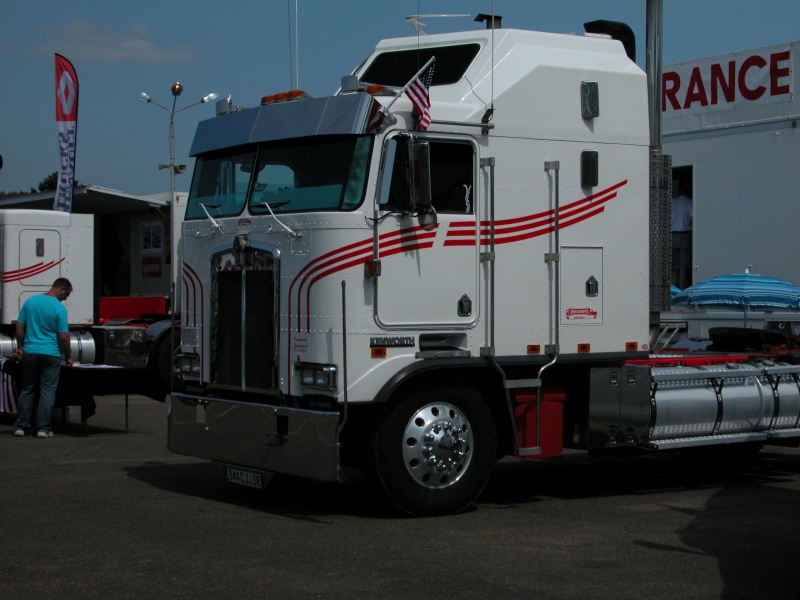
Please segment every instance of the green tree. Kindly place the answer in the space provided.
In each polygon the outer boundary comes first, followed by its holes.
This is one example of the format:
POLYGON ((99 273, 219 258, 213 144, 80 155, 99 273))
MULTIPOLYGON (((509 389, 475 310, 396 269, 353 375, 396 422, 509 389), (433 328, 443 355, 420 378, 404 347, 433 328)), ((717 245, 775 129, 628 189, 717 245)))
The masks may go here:
POLYGON ((0 199, 2 199, 26 194, 29 193, 33 194, 37 191, 33 188, 31 188, 29 192, 20 191, 16 192, 4 192, 0 191, 0 199))
MULTIPOLYGON (((42 180, 38 185, 38 192, 54 191, 57 189, 58 181, 58 172, 53 172, 42 180)), ((37 188, 31 187, 29 191, 6 192, 0 191, 0 199, 21 195, 37 193, 37 188)), ((82 185, 76 179, 72 187, 79 187, 82 185)))
POLYGON ((39 192, 52 191, 57 189, 58 179, 58 172, 53 172, 42 180, 39 184, 38 187, 39 192))

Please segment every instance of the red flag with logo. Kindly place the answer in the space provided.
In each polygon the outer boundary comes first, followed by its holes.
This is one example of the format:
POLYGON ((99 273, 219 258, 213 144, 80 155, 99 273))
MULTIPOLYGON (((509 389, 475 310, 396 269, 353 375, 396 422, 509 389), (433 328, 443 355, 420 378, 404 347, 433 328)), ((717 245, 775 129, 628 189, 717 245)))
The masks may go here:
POLYGON ((57 124, 60 161, 58 173, 58 182, 53 209, 71 213, 75 168, 77 123, 78 105, 78 79, 73 65, 63 56, 55 54, 55 63, 56 120, 57 124))

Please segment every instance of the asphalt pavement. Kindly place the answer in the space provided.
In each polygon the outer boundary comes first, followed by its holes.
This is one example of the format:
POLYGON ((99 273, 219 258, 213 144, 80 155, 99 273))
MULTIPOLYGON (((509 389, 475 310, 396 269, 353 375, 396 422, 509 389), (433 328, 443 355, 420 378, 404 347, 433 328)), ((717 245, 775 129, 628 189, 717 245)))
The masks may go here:
POLYGON ((140 396, 130 396, 127 433, 124 396, 97 397, 97 414, 89 420, 87 433, 78 422, 56 425, 53 439, 14 438, 9 417, 0 417, 0 507, 3 529, 0 545, 0 582, 3 598, 191 598, 197 600, 217 598, 502 598, 798 598, 797 570, 800 493, 800 449, 768 447, 750 461, 731 464, 712 458, 673 454, 591 459, 580 453, 549 461, 502 460, 476 506, 459 515, 428 519, 406 518, 383 506, 356 473, 345 485, 276 478, 264 492, 225 484, 218 468, 207 461, 171 454, 166 448, 166 405, 140 396))

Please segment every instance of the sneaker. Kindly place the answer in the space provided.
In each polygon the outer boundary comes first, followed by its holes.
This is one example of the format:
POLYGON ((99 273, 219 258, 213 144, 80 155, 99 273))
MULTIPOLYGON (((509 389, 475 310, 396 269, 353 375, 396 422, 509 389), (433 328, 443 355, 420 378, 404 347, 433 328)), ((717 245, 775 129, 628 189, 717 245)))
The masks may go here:
POLYGON ((13 433, 14 436, 20 437, 24 437, 25 435, 25 431, 22 429, 15 429, 13 433))
POLYGON ((39 431, 36 436, 38 438, 50 438, 54 436, 54 435, 52 431, 39 431))

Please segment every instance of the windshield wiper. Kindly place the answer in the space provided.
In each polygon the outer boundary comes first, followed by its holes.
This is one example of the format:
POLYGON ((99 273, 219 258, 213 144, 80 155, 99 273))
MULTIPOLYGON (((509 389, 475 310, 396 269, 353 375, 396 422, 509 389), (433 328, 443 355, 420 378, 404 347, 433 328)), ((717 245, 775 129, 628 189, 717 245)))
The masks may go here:
POLYGON ((294 231, 289 227, 279 220, 274 213, 272 209, 272 205, 281 206, 290 203, 286 199, 285 201, 265 202, 259 203, 258 206, 262 206, 267 208, 275 221, 284 228, 291 237, 296 238, 302 235, 294 231))
POLYGON ((215 204, 197 203, 202 208, 212 225, 212 227, 218 229, 224 238, 224 234, 221 227, 217 221, 209 214, 208 208, 217 209, 221 208, 219 204, 215 204))
POLYGON ((290 203, 290 200, 278 200, 274 201, 268 202, 263 202, 259 204, 259 206, 276 207, 280 207, 286 205, 290 203))

